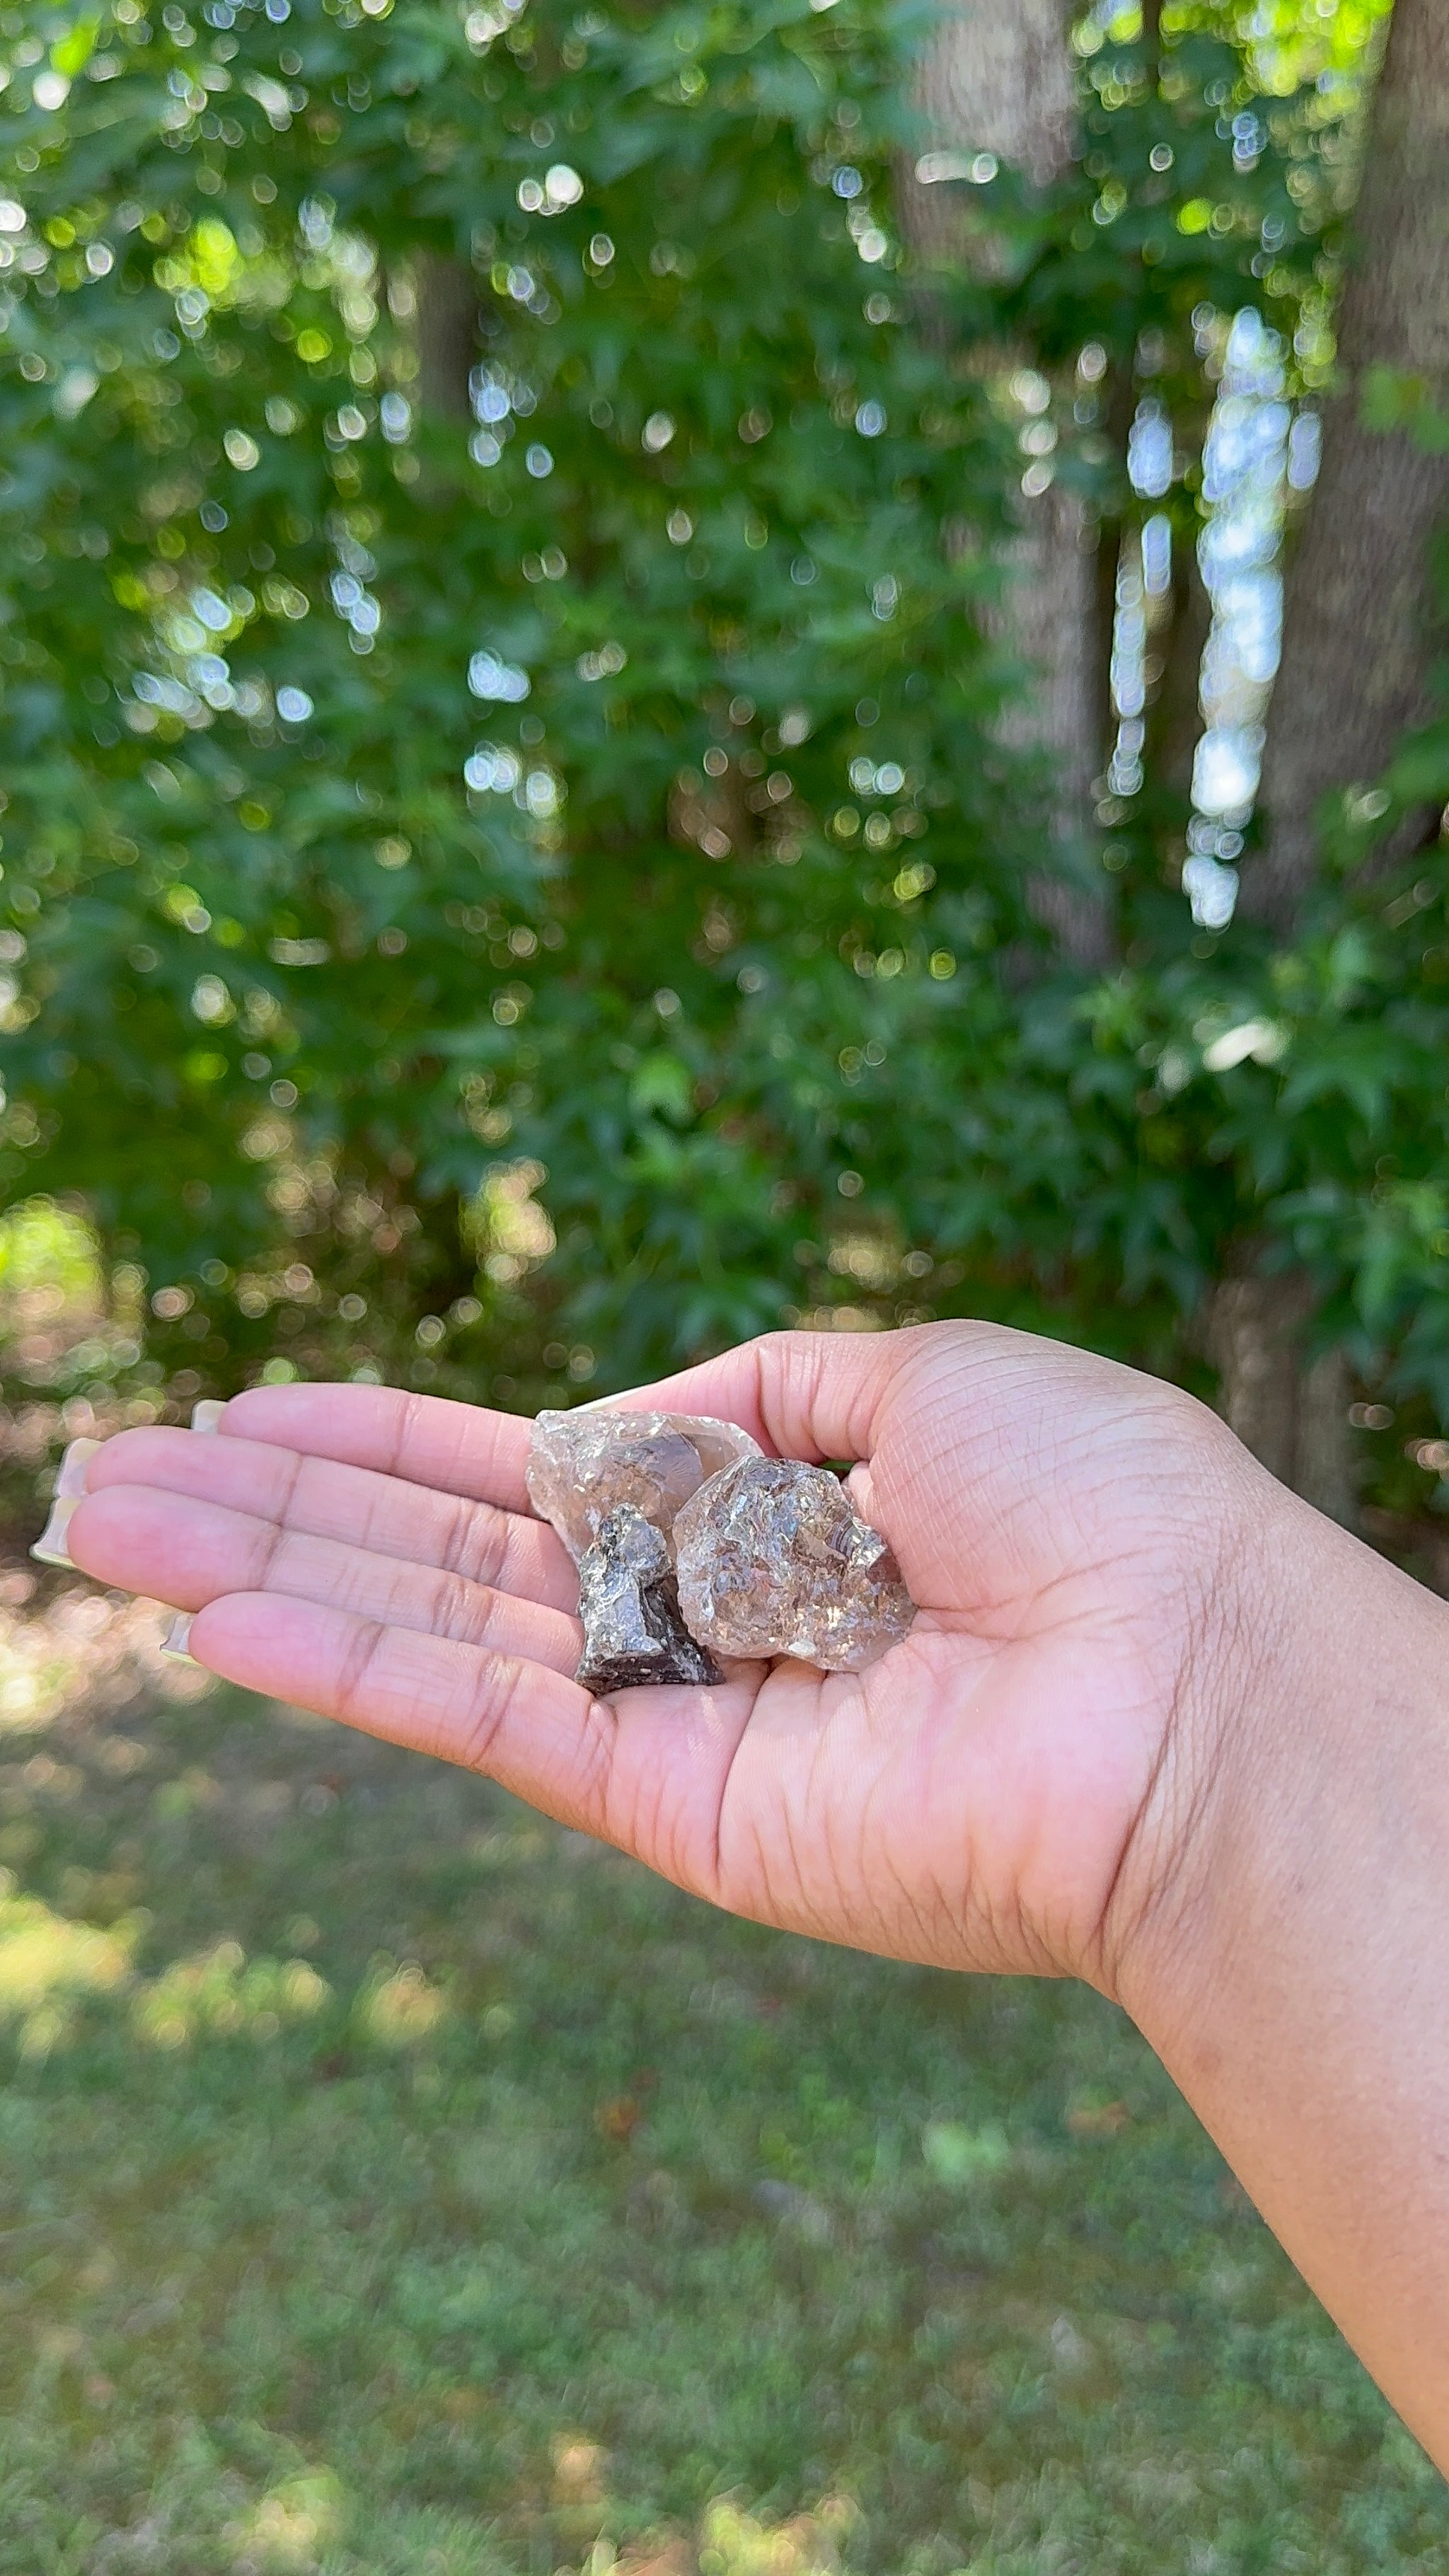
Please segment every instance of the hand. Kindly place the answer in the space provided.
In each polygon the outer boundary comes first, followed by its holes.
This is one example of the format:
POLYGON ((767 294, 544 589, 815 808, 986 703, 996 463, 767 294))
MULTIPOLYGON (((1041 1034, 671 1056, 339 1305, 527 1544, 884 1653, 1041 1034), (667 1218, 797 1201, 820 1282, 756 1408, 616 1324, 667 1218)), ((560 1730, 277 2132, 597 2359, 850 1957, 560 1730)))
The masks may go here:
POLYGON ((787 1660, 709 1689, 636 1691, 597 1703, 571 1680, 579 1649, 574 1569, 552 1531, 527 1513, 526 1420, 352 1383, 257 1389, 231 1401, 215 1438, 161 1429, 123 1432, 94 1456, 68 1538, 74 1562, 93 1576, 196 1612, 190 1652, 224 1678, 475 1769, 727 1909, 828 1939, 924 1962, 1017 1972, 1079 1973, 1117 1991, 1123 1943, 1173 1865, 1177 1819, 1191 1810, 1234 1681, 1225 1667, 1242 1616, 1244 1534, 1278 1492, 1214 1418, 1179 1392, 1082 1353, 987 1325, 940 1325, 881 1336, 775 1335, 620 1401, 733 1418, 778 1454, 855 1460, 856 1505, 890 1540, 921 1614, 912 1633, 863 1675, 828 1675, 787 1660))
POLYGON ((1449 1958, 1448 1619, 1442 1604, 1275 1485, 1212 1417, 1179 1392, 1078 1352, 983 1325, 943 1325, 883 1336, 777 1335, 621 1401, 731 1417, 783 1455, 854 1460, 857 1504, 891 1541, 921 1612, 911 1635, 860 1677, 783 1662, 707 1690, 645 1690, 594 1703, 574 1682, 576 1578, 560 1544, 525 1508, 526 1422, 361 1385, 260 1389, 232 1400, 217 1436, 129 1431, 92 1456, 69 1538, 77 1565, 196 1612, 191 1650, 218 1674, 475 1768, 727 1908, 838 1942, 947 1966, 1083 1974, 1126 2003, 1363 2359, 1442 2463, 1449 2464, 1449 2061, 1441 2035, 1449 1958))

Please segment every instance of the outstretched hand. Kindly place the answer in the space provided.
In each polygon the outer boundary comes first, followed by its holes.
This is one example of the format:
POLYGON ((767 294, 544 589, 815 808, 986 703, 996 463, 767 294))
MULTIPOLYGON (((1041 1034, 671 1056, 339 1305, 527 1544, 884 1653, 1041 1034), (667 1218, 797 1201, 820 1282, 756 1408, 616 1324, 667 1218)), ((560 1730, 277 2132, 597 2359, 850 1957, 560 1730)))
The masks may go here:
POLYGON ((596 1702, 571 1679, 580 1645, 573 1566, 524 1493, 529 1425, 508 1415, 357 1385, 257 1389, 232 1401, 214 1438, 165 1429, 122 1433, 94 1455, 68 1537, 85 1571, 195 1611, 191 1651, 219 1675, 474 1768, 724 1907, 837 1942, 944 1966, 1082 1974, 1128 2004, 1279 2234, 1406 2418, 1449 2465, 1449 2054, 1440 2037, 1449 1945, 1443 1857, 1449 1846, 1449 1625, 1442 1604, 1276 1486, 1213 1418, 1181 1393, 1084 1354, 996 1328, 956 1323, 879 1336, 776 1335, 619 1401, 731 1418, 781 1455, 852 1461, 856 1505, 892 1543, 920 1613, 910 1634, 863 1674, 826 1676, 798 1662, 735 1670, 719 1687, 639 1690, 596 1702))
POLYGON ((891 1542, 921 1613, 911 1634, 863 1674, 825 1675, 797 1661, 737 1669, 722 1686, 639 1690, 598 1702, 571 1679, 579 1653, 576 1573, 551 1528, 530 1515, 524 1482, 530 1425, 510 1415, 354 1383, 257 1389, 230 1402, 214 1438, 164 1428, 123 1432, 93 1457, 68 1546, 87 1573, 195 1612, 190 1652, 217 1675, 474 1769, 729 1910, 861 1948, 951 1966, 1083 1974, 1113 1990, 1120 1947, 1172 1860, 1171 1841, 1216 1718, 1231 1559, 1262 1476, 1208 1414, 1177 1392, 1082 1353, 989 1326, 940 1325, 870 1338, 783 1333, 619 1401, 727 1417, 779 1455, 853 1460, 856 1505, 891 1542))

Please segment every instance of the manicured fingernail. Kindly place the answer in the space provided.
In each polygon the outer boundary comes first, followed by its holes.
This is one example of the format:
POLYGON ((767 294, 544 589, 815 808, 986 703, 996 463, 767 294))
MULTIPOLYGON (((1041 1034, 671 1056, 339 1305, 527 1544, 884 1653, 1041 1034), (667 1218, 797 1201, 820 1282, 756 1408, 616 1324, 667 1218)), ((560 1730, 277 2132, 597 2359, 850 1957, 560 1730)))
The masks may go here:
POLYGON ((103 1445, 97 1438, 80 1438, 71 1442, 63 1454, 55 1486, 55 1497, 78 1501, 86 1491, 86 1472, 89 1459, 103 1445))
POLYGON ((160 1653, 169 1660, 193 1662, 194 1658, 188 1653, 194 1614, 178 1614, 173 1620, 160 1648, 160 1653))
POLYGON ((30 1550, 31 1557, 40 1563, 63 1568, 73 1568, 74 1562, 65 1544, 66 1534, 79 1498, 58 1498, 53 1501, 45 1528, 30 1550))
POLYGON ((194 1406, 190 1421, 191 1431, 202 1434, 215 1434, 226 1407, 224 1400, 203 1399, 194 1406))
POLYGON ((45 1528, 30 1550, 33 1559, 44 1564, 72 1570, 74 1563, 66 1544, 68 1529, 75 1510, 86 1491, 86 1463, 102 1444, 95 1438, 83 1438, 72 1442, 64 1452, 58 1473, 50 1512, 45 1528))

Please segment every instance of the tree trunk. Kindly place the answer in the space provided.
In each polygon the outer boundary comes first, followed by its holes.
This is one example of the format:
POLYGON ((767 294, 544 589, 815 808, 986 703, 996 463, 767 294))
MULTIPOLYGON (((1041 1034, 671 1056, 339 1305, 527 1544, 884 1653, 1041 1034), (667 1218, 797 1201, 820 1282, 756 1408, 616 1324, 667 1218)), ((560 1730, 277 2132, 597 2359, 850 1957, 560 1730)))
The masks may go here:
POLYGON ((1072 155, 1077 117, 1077 85, 1069 39, 1074 11, 1067 0, 953 0, 921 65, 918 98, 934 143, 954 151, 988 151, 1023 171, 1035 186, 1046 186, 1064 171, 1072 155))
POLYGON ((442 418, 466 419, 470 412, 469 377, 477 354, 479 300, 478 287, 470 268, 463 261, 442 254, 426 253, 417 258, 413 271, 420 398, 424 410, 442 418))
POLYGON ((1174 528, 1170 614, 1161 641, 1163 677, 1147 709, 1145 755, 1149 778, 1186 813, 1190 801, 1194 759, 1201 732, 1201 674, 1211 623, 1211 604, 1198 559, 1196 529, 1174 528))
POLYGON ((1312 1315, 1312 1289, 1300 1275, 1248 1275, 1224 1280, 1215 1291, 1209 1316, 1208 1351, 1219 1375, 1221 1409, 1232 1430, 1270 1472, 1328 1516, 1351 1526, 1356 1508, 1348 1430, 1349 1374, 1344 1354, 1333 1349, 1305 1365, 1301 1347, 1312 1315))
MULTIPOLYGON (((1064 857, 1085 841, 1089 827, 1090 787, 1101 761, 1100 698, 1092 648, 1096 625, 1092 541, 1079 503, 1055 486, 1020 505, 1020 534, 1007 555, 1012 578, 1001 622, 1002 640, 1040 676, 1028 705, 1012 718, 1004 738, 1045 755, 1053 778, 1051 826, 1064 857)), ((1077 120, 1076 78, 1069 40, 1072 11, 1068 0, 954 0, 920 66, 917 100, 933 146, 956 152, 988 151, 1043 187, 1060 175, 1071 157, 1077 120)), ((901 219, 908 238, 926 255, 956 254, 990 265, 991 246, 966 227, 957 190, 924 185, 907 173, 901 182, 901 219)), ((1109 949, 1104 902, 1054 873, 1034 889, 1036 907, 1074 959, 1089 966, 1104 961, 1109 949)))
MULTIPOLYGON (((1314 880, 1317 812, 1326 796, 1373 783, 1386 769, 1404 729, 1429 713, 1427 682, 1434 645, 1430 544, 1449 504, 1449 457, 1428 455, 1407 432, 1366 429, 1363 401, 1375 368, 1417 379, 1440 403, 1449 389, 1449 10, 1442 0, 1397 0, 1370 120, 1354 245, 1339 322, 1339 387, 1325 409, 1322 469, 1286 572, 1282 666, 1270 707, 1261 801, 1267 829, 1264 855, 1244 868, 1243 910, 1287 935, 1314 880)), ((1215 1297, 1212 1332, 1228 1418, 1265 1463, 1338 1519, 1354 1510, 1345 1360, 1336 1352, 1305 1366, 1300 1349, 1308 1311, 1306 1286, 1258 1277, 1225 1282, 1215 1297)), ((1405 817, 1382 857, 1413 848, 1431 824, 1429 814, 1405 817)))
MULTIPOLYGON (((1280 929, 1290 928, 1315 871, 1315 811, 1329 792, 1370 785, 1382 774, 1405 727, 1425 718, 1434 629, 1428 547, 1449 503, 1449 456, 1427 454, 1407 430, 1375 431, 1363 426, 1362 407, 1369 370, 1389 369, 1427 382, 1431 400, 1449 392, 1449 8, 1444 0, 1396 0, 1371 119, 1352 259, 1339 324, 1340 388, 1325 409, 1322 470, 1287 571, 1281 672, 1270 708, 1261 800, 1268 826, 1265 854, 1245 872, 1244 909, 1280 929)), ((1428 817, 1408 817, 1400 828, 1398 848, 1411 850, 1423 835, 1428 817)))

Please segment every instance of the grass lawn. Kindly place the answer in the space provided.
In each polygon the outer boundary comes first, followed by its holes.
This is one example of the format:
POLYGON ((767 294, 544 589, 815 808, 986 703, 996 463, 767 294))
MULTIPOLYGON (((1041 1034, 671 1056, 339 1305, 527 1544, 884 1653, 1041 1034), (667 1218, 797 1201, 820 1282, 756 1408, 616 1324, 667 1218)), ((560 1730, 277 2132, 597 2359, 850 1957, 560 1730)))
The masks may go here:
POLYGON ((889 2576, 1116 2576, 1116 2571, 1388 2571, 1449 2566, 1449 2508, 1437 2479, 1393 2422, 1123 2018, 1084 1991, 914 1972, 734 1925, 476 1781, 159 1664, 151 1617, 66 1584, 28 1599, 12 1575, 0 1661, 0 2569, 7 2576, 258 2576, 297 2568, 394 2576, 651 2568, 659 2576, 808 2576, 837 2567, 889 2576))

